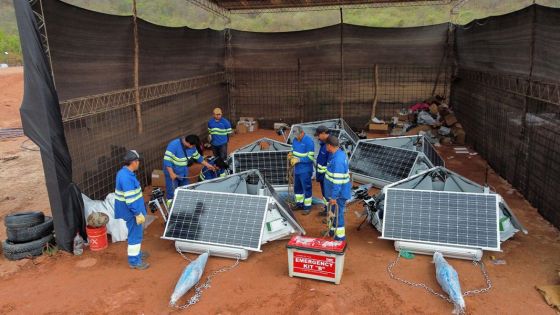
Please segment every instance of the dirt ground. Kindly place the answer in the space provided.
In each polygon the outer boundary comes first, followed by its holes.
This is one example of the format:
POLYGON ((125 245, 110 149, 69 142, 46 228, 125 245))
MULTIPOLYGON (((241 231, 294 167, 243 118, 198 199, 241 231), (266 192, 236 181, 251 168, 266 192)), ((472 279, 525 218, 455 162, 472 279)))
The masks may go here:
MULTIPOLYGON (((453 310, 451 305, 419 288, 412 288, 389 278, 386 267, 397 256, 392 242, 379 239, 380 234, 370 225, 356 231, 361 219, 355 214, 362 208, 355 204, 346 213, 349 245, 341 285, 288 277, 286 241, 277 241, 262 246, 263 253, 253 253, 235 269, 215 277, 210 288, 204 292, 201 301, 189 310, 179 311, 169 308, 167 304, 176 282, 187 262, 176 253, 172 242, 160 239, 163 232, 163 222, 159 218, 146 230, 143 249, 149 251, 151 267, 145 271, 129 270, 126 259, 126 243, 114 243, 102 252, 85 251, 81 258, 65 253, 12 263, 0 257, 0 314, 172 314, 179 313, 210 314, 449 314, 453 310)), ((560 267, 560 232, 541 217, 527 201, 503 179, 491 172, 489 182, 506 200, 529 231, 528 235, 519 234, 502 244, 503 252, 497 253, 486 252, 484 258, 493 286, 490 292, 466 298, 468 314, 555 314, 536 290, 535 285, 558 284, 557 271, 560 267), (506 261, 506 265, 494 265, 489 261, 491 254, 506 261)), ((9 212, 34 209, 50 212, 39 153, 20 148, 26 137, 0 141, 0 221, 9 212)), ((22 84, 21 70, 0 73, 0 127, 17 127, 19 123, 18 108, 21 100, 22 84)), ((421 282, 440 291, 436 281, 434 267, 428 256, 417 256, 411 260, 401 260, 395 271, 399 276, 410 281, 421 282)), ((440 150, 449 168, 480 183, 484 180, 485 161, 480 157, 454 154, 452 148, 446 146, 440 150)), ((485 283, 479 270, 468 261, 450 259, 451 264, 458 270, 463 290, 483 287, 485 283)), ((262 137, 278 138, 273 131, 263 130, 233 137, 230 150, 262 137)), ((323 227, 316 211, 308 216, 296 215, 310 236, 316 236, 323 227)), ((210 257, 204 278, 210 271, 232 264, 232 259, 210 257)), ((0 238, 6 237, 2 225, 0 238)))

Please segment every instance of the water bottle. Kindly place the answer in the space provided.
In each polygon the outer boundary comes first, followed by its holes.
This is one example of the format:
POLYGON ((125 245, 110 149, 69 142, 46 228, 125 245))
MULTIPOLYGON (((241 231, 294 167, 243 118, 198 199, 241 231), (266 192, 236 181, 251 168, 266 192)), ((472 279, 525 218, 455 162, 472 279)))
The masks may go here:
POLYGON ((75 237, 73 241, 73 254, 77 256, 78 256, 82 255, 83 251, 84 240, 83 239, 78 232, 75 237))

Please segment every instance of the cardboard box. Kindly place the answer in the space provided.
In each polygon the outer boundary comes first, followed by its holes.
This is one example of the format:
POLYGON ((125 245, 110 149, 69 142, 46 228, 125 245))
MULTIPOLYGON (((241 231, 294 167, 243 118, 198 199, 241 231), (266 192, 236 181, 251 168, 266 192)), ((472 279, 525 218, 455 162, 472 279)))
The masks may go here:
POLYGON ((389 128, 388 124, 384 123, 385 124, 380 124, 370 123, 369 126, 369 130, 374 132, 377 133, 387 133, 389 129, 389 128))
POLYGON ((250 121, 249 124, 248 131, 251 132, 257 131, 259 127, 257 121, 250 121))
POLYGON ((452 130, 452 132, 455 137, 455 144, 463 145, 465 144, 466 132, 461 128, 453 127, 452 130))
POLYGON ((248 132, 248 128, 246 124, 243 122, 238 122, 237 127, 236 125, 236 130, 235 130, 237 134, 244 134, 248 132))
POLYGON ((239 121, 249 121, 247 122, 255 121, 254 117, 241 117, 240 116, 239 121))
POLYGON ((162 170, 155 169, 152 171, 151 178, 151 182, 152 188, 160 187, 161 188, 165 188, 165 176, 162 170))
POLYGON ((444 117, 445 124, 450 127, 454 125, 454 124, 458 122, 454 114, 449 114, 444 117))
POLYGON ((414 135, 418 135, 420 131, 430 132, 432 131, 432 127, 428 125, 420 125, 411 129, 407 132, 406 133, 407 136, 414 135))

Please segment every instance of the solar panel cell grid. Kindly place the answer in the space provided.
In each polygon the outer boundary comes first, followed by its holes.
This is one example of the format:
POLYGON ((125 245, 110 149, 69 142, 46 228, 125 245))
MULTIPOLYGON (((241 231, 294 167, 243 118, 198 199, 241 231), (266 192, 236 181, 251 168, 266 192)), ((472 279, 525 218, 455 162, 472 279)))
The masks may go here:
POLYGON ((234 166, 234 172, 237 173, 253 169, 258 169, 265 179, 273 185, 288 185, 287 172, 287 166, 286 162, 289 151, 263 151, 261 152, 241 152, 233 154, 234 166))
POLYGON ((268 197, 230 194, 185 190, 177 190, 174 202, 164 235, 165 238, 188 241, 237 247, 254 250, 260 249, 262 227, 268 205, 268 197))
POLYGON ((427 191, 392 189, 388 189, 386 193, 383 233, 383 238, 425 242, 446 245, 452 245, 495 250, 499 250, 497 215, 497 202, 496 195, 482 194, 473 194, 427 191))
POLYGON ((424 139, 423 138, 422 144, 423 142, 422 148, 423 152, 433 164, 433 166, 444 166, 444 162, 437 152, 428 140, 424 139))
POLYGON ((351 172, 364 175, 373 178, 384 180, 390 182, 394 182, 408 177, 419 153, 417 152, 400 149, 364 142, 359 142, 352 156, 349 167, 351 172))

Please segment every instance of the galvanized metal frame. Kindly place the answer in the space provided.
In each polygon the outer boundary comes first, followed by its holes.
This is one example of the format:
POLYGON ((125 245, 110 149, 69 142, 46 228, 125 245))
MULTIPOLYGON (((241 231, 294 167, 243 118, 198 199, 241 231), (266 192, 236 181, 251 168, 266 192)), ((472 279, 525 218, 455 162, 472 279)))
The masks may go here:
MULTIPOLYGON (((67 100, 60 103, 63 122, 66 122, 130 106, 134 106, 136 103, 135 94, 136 90, 132 88, 100 94, 67 100)), ((154 84, 142 86, 139 89, 141 103, 166 97, 196 90, 213 85, 222 83, 225 78, 225 72, 216 72, 211 74, 198 76, 177 80, 162 82, 154 84)))

